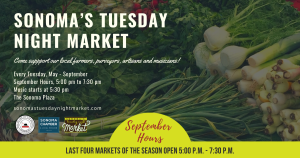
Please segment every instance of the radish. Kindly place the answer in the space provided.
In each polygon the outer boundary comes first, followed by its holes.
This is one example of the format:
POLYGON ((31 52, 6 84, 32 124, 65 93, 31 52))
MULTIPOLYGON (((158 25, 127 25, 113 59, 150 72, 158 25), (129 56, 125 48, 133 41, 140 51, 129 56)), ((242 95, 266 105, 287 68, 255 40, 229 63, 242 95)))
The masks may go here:
POLYGON ((144 8, 143 11, 144 13, 148 13, 146 12, 150 9, 148 8, 144 8))
POLYGON ((133 8, 135 11, 139 9, 141 9, 141 5, 138 3, 134 3, 133 8))
POLYGON ((138 16, 139 13, 143 13, 143 10, 141 9, 137 9, 135 13, 137 18, 138 16))
POLYGON ((150 9, 146 8, 144 8, 143 10, 143 14, 144 12, 147 16, 147 20, 150 21, 152 11, 150 9))
POLYGON ((155 7, 153 8, 157 8, 158 4, 158 0, 152 0, 152 3, 151 4, 155 7))

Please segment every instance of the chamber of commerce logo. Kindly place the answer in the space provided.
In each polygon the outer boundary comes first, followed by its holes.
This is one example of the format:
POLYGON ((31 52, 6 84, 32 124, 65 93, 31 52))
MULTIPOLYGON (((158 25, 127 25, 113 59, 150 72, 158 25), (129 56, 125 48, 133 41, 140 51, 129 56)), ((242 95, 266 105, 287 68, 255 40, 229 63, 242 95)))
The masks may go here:
POLYGON ((39 117, 38 120, 39 124, 38 122, 38 133, 59 133, 59 117, 39 117))
POLYGON ((87 125, 88 127, 90 125, 90 121, 86 119, 88 118, 86 117, 65 117, 65 121, 63 125, 62 126, 63 129, 65 133, 86 133, 87 131, 87 125))
POLYGON ((33 119, 29 116, 22 116, 18 118, 16 122, 16 128, 19 133, 25 135, 29 134, 33 131, 35 127, 35 123, 33 119))

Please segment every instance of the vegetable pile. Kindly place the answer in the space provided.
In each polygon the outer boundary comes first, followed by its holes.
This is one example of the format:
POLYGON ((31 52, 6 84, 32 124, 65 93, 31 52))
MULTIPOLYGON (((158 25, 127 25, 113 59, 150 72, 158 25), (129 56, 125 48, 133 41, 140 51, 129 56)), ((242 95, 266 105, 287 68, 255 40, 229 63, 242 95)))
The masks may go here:
MULTIPOLYGON (((232 37, 230 32, 227 31, 230 26, 239 25, 239 21, 244 20, 246 24, 251 21, 252 16, 255 17, 255 13, 269 5, 277 5, 273 3, 262 3, 262 1, 250 1, 249 5, 237 14, 237 6, 235 9, 233 18, 230 19, 227 24, 221 27, 213 26, 206 30, 203 35, 206 42, 198 44, 194 50, 194 54, 197 65, 201 69, 208 69, 212 75, 222 75, 228 79, 231 83, 237 82, 238 89, 241 93, 248 94, 247 103, 252 106, 258 106, 263 113, 262 122, 267 125, 265 128, 265 133, 270 135, 277 132, 283 140, 298 140, 299 133, 298 128, 300 122, 296 123, 298 119, 297 114, 300 109, 300 90, 299 86, 300 80, 300 35, 299 31, 293 29, 299 29, 299 19, 296 19, 287 24, 270 27, 269 30, 264 30, 262 35, 259 31, 256 35, 245 38, 238 39, 232 37), (251 40, 252 43, 258 43, 249 47, 243 47, 247 41, 245 40, 251 40), (288 28, 289 34, 280 34, 280 30, 285 29, 288 28), (236 42, 235 40, 245 42, 239 42, 240 45, 232 45, 228 43, 236 42), (277 41, 274 40, 273 36, 276 36, 277 41), (291 27, 289 25, 298 24, 291 27), (274 27, 281 28, 278 30, 274 27)), ((257 26, 251 25, 252 29, 258 29, 257 26)), ((270 19, 265 21, 272 22, 270 19)))
POLYGON ((271 71, 266 74, 266 79, 263 85, 262 89, 255 92, 258 104, 260 104, 260 108, 264 115, 262 119, 262 123, 268 124, 265 130, 265 134, 272 134, 277 132, 282 139, 286 141, 291 140, 300 140, 298 137, 300 134, 297 129, 299 125, 299 119, 298 114, 300 109, 299 88, 300 79, 299 65, 300 53, 298 49, 296 51, 298 55, 285 59, 281 59, 277 61, 277 64, 273 66, 271 71))
MULTIPOLYGON (((84 26, 85 21, 79 19, 79 28, 55 28, 51 29, 43 28, 25 28, 17 29, 12 25, 0 35, 0 48, 2 52, 0 56, 0 81, 8 92, 0 94, 1 119, 0 123, 1 129, 7 140, 68 140, 108 140, 116 127, 123 121, 133 115, 144 112, 156 112, 170 116, 181 124, 190 136, 191 140, 270 140, 271 137, 259 134, 264 130, 266 121, 261 122, 262 114, 257 112, 259 107, 245 106, 245 102, 257 105, 256 101, 271 69, 256 75, 259 71, 276 65, 279 59, 286 59, 292 62, 297 61, 295 57, 297 53, 299 22, 299 14, 294 8, 290 7, 291 3, 280 0, 276 1, 272 0, 247 1, 243 0, 227 1, 226 7, 218 8, 217 13, 205 6, 197 0, 148 1, 114 0, 60 0, 55 2, 53 6, 40 11, 44 13, 91 13, 96 17, 101 12, 126 13, 168 13, 165 28, 146 28, 141 30, 137 28, 101 28, 100 19, 93 18, 94 27, 89 29, 84 26), (33 101, 13 101, 13 95, 41 95, 37 93, 21 93, 13 92, 13 71, 24 72, 50 72, 60 73, 64 71, 89 73, 92 79, 104 81, 100 86, 87 86, 73 85, 67 86, 71 92, 62 94, 55 94, 56 100, 47 102, 33 101), (14 39, 14 33, 60 33, 64 35, 71 32, 78 34, 80 39, 82 33, 116 33, 125 32, 129 34, 126 49, 69 49, 62 47, 58 49, 13 49, 14 39), (37 120, 38 117, 60 117, 62 122, 65 116, 85 116, 93 122, 89 129, 87 134, 69 135, 62 132, 58 134, 34 134, 27 137, 20 137, 15 130, 15 120, 21 115, 28 115, 37 120), (42 64, 38 65, 24 64, 14 64, 13 60, 17 57, 21 58, 54 59, 75 57, 79 59, 119 59, 148 60, 153 58, 158 59, 181 59, 179 63, 173 64, 146 64, 142 66, 135 64, 101 64, 93 66, 81 64, 73 65, 60 65, 42 64), (103 110, 99 111, 14 111, 14 107, 20 106, 33 107, 58 107, 62 106, 81 107, 96 107, 101 106, 103 110), (238 94, 238 90, 244 93, 254 94, 255 102, 249 97, 245 100, 238 94), (223 74, 230 83, 240 81, 237 89, 222 77, 216 76, 209 75, 223 74), (174 77, 173 73, 188 67, 192 68, 188 71, 180 72, 181 76, 174 77), (202 73, 199 77, 197 67, 209 70, 208 74, 202 73), (254 57, 259 52, 266 53, 268 58, 254 57), (248 65, 246 59, 250 59, 255 64, 248 65), (234 3, 241 4, 232 8, 234 3), (249 75, 244 72, 249 70, 249 75)), ((283 94, 292 98, 300 93, 294 88, 294 92, 289 90, 283 94)), ((299 70, 294 67, 289 72, 293 78, 292 82, 296 84, 297 78, 292 76, 299 70)), ((286 88, 284 84, 276 84, 274 92, 281 91, 286 88)), ((44 88, 44 85, 21 85, 25 87, 44 88)), ((280 112, 273 118, 275 123, 270 123, 272 128, 279 124, 275 120, 280 112)), ((283 105, 289 105, 299 101, 295 98, 283 105)), ((286 84, 285 80, 277 79, 286 84)), ((61 39, 61 44, 67 39, 61 39)), ((275 70, 280 75, 281 70, 275 70)), ((67 87, 61 84, 60 88, 67 87)))

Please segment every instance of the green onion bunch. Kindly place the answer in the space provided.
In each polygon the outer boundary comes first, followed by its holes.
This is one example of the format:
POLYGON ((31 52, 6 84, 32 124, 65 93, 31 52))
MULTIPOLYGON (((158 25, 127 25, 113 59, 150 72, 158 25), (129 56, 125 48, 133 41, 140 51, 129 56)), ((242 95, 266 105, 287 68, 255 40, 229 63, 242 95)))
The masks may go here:
POLYGON ((236 140, 269 140, 270 138, 260 134, 264 126, 261 120, 262 115, 257 112, 258 108, 246 105, 246 99, 241 98, 234 85, 230 85, 224 77, 212 76, 204 70, 199 76, 192 76, 189 68, 186 71, 173 73, 173 75, 156 82, 148 86, 141 98, 137 100, 133 100, 131 106, 124 109, 123 113, 91 120, 91 125, 88 125, 88 133, 70 134, 64 133, 62 128, 60 133, 55 133, 41 134, 35 131, 21 140, 35 140, 39 141, 44 140, 51 141, 55 140, 60 141, 86 141, 90 140, 105 141, 109 140, 115 129, 124 121, 132 116, 142 113, 158 113, 166 115, 177 121, 187 132, 191 139, 195 141, 236 140))

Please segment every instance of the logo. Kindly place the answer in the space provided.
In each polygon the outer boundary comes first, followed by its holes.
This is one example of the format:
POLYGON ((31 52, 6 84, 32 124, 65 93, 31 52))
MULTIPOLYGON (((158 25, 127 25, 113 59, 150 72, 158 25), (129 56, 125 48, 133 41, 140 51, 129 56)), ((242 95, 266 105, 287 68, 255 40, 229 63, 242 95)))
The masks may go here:
POLYGON ((39 117, 38 120, 39 124, 38 125, 38 132, 41 133, 59 133, 59 117, 39 117))
POLYGON ((33 131, 35 127, 35 123, 33 119, 29 116, 22 116, 18 118, 16 122, 16 128, 19 133, 25 135, 29 134, 33 131))
POLYGON ((86 119, 88 118, 86 117, 65 117, 65 121, 63 125, 62 124, 62 128, 63 128, 65 133, 87 133, 87 126, 91 125, 90 124, 90 121, 86 119))

